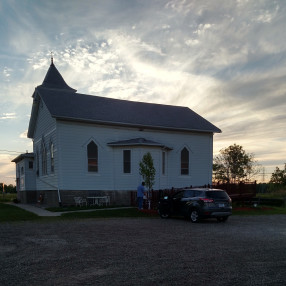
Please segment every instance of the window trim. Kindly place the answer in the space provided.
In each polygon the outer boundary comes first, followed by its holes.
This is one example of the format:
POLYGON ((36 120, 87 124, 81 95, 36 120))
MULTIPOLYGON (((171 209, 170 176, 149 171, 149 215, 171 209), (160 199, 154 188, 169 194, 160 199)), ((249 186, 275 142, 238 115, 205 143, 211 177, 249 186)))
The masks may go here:
POLYGON ((39 151, 37 147, 36 156, 36 176, 39 177, 40 162, 39 161, 39 151))
POLYGON ((45 144, 42 140, 42 144, 41 148, 42 147, 41 151, 42 163, 42 174, 43 176, 47 175, 47 153, 45 144))
POLYGON ((51 173, 54 173, 55 172, 54 159, 54 145, 52 141, 50 144, 50 169, 51 173))
POLYGON ((162 175, 166 175, 166 152, 164 151, 162 151, 162 175))
POLYGON ((189 150, 185 147, 181 150, 180 155, 180 173, 182 176, 186 176, 190 175, 190 154, 189 150))
POLYGON ((123 174, 131 174, 132 161, 131 157, 132 159, 131 149, 124 149, 123 152, 123 174), (127 154, 129 154, 129 156, 124 156, 127 154))
POLYGON ((87 153, 86 152, 87 158, 87 172, 90 173, 98 173, 99 168, 98 159, 98 146, 92 139, 87 145, 86 149, 87 153), (89 146, 93 146, 93 143, 96 148, 95 150, 91 150, 89 151, 89 146), (89 157, 89 152, 92 153, 90 152, 95 152, 95 154, 90 154, 90 156, 89 157), (94 164, 91 164, 92 161, 94 161, 94 164), (94 167, 94 171, 93 169, 94 167))

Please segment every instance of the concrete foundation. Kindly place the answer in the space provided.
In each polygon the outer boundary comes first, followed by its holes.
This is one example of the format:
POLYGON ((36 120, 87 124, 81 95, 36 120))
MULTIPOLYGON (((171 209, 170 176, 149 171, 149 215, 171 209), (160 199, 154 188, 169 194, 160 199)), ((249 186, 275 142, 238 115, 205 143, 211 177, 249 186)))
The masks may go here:
POLYGON ((59 194, 57 190, 33 191, 19 191, 18 197, 22 203, 27 204, 35 204, 39 203, 49 207, 68 206, 75 205, 74 197, 81 197, 85 198, 91 196, 110 196, 110 205, 123 206, 131 206, 131 191, 111 191, 89 190, 59 190, 59 194))

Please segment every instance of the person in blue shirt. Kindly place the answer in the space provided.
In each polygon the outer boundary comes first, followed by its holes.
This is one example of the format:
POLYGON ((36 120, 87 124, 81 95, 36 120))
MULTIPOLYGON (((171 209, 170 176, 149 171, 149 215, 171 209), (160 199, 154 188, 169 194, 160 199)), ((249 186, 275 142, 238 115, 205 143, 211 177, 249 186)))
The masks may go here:
POLYGON ((137 191, 137 195, 138 209, 141 210, 143 209, 143 198, 145 194, 145 182, 142 182, 142 184, 138 186, 137 191))

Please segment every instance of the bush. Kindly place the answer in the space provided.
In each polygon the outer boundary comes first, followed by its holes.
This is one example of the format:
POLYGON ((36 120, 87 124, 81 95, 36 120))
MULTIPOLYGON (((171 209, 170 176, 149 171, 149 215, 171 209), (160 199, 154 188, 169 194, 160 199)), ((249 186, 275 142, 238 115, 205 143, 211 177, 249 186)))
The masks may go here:
POLYGON ((266 198, 265 198, 259 198, 259 204, 262 205, 272 206, 281 207, 285 207, 285 200, 283 199, 266 198))

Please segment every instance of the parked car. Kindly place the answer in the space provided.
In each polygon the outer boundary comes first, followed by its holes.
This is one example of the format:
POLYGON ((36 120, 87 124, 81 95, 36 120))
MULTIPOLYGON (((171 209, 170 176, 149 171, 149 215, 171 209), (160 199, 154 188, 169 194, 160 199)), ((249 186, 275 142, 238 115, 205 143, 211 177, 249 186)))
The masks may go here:
POLYGON ((159 213, 162 218, 167 218, 172 216, 176 216, 180 215, 190 219, 194 223, 199 221, 200 219, 209 218, 216 218, 220 222, 225 222, 232 213, 232 200, 224 190, 207 188, 193 188, 191 189, 184 189, 178 192, 171 196, 166 196, 159 201, 158 209, 159 213))

